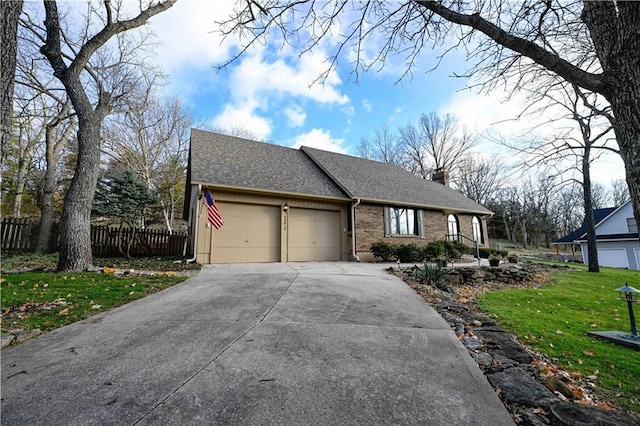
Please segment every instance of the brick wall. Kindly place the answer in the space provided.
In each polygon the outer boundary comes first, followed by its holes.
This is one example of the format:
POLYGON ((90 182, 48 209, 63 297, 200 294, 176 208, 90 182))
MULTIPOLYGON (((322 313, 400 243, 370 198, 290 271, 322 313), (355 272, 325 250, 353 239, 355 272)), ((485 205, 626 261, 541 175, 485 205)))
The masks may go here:
MULTIPOLYGON (((423 215, 425 231, 425 239, 418 236, 410 236, 384 237, 384 226, 383 205, 361 204, 355 208, 356 249, 359 256, 362 261, 373 261, 374 259, 369 250, 371 243, 380 240, 398 244, 416 243, 419 246, 423 246, 435 240, 441 240, 446 237, 447 229, 447 216, 441 211, 427 210, 423 210, 423 215)), ((460 226, 460 232, 471 238, 473 234, 472 229, 472 221, 473 215, 467 214, 457 214, 460 226)), ((486 233, 486 220, 482 221, 485 240, 485 245, 488 245, 486 233)))

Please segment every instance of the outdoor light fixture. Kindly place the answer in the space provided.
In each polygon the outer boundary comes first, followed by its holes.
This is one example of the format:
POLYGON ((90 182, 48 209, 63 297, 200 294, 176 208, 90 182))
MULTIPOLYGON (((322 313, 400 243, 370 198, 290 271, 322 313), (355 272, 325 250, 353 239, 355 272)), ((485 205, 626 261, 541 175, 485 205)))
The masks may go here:
POLYGON ((288 211, 289 207, 288 202, 285 202, 284 207, 283 205, 283 209, 286 213, 288 211))
POLYGON ((631 335, 626 335, 625 337, 636 339, 640 339, 636 325, 633 307, 633 303, 640 300, 640 291, 630 286, 625 281, 625 286, 616 289, 620 294, 619 300, 626 301, 628 309, 631 326, 631 335))

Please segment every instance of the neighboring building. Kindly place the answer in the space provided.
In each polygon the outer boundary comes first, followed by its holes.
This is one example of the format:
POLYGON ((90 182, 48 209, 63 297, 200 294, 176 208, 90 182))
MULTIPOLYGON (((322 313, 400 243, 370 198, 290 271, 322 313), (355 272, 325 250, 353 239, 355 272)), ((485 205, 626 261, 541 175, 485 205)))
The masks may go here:
POLYGON ((200 263, 354 260, 373 260, 368 248, 373 241, 384 240, 396 243, 414 242, 419 245, 446 238, 459 240, 470 245, 488 246, 486 219, 493 213, 454 190, 437 182, 420 179, 398 166, 307 147, 295 149, 192 129, 185 200, 185 217, 189 218, 191 241, 196 247, 195 259, 200 263), (208 224, 206 210, 201 208, 200 196, 206 188, 210 191, 224 220, 224 226, 216 230, 208 224))
MULTIPOLYGON (((580 244, 576 241, 584 236, 586 239, 586 222, 583 220, 581 227, 561 238, 550 243, 556 247, 556 253, 560 255, 560 247, 564 247, 565 251, 569 251, 572 255, 576 253, 576 249, 580 250, 580 244)), ((610 208, 593 209, 594 221, 596 225, 599 223, 617 209, 617 207, 608 207, 610 208)))
MULTIPOLYGON (((640 244, 637 224, 634 217, 632 205, 630 200, 616 208, 600 209, 595 225, 598 259, 599 265, 613 267, 635 269, 640 269, 640 244)), ((586 231, 584 227, 555 242, 570 238, 580 246, 584 263, 588 265, 588 256, 586 231)), ((595 217, 598 210, 594 210, 595 217)))

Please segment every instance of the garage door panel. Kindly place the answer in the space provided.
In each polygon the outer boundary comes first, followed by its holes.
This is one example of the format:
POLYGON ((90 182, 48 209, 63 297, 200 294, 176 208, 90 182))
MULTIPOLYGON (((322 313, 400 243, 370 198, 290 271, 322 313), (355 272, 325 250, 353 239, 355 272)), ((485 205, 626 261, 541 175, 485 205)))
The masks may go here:
POLYGON ((218 207, 225 222, 223 227, 214 231, 213 261, 218 263, 235 262, 272 262, 280 260, 280 211, 278 207, 257 205, 219 202, 218 207))
POLYGON ((289 261, 321 261, 340 260, 341 254, 340 211, 331 211, 293 208, 290 209, 289 224, 288 255, 289 261))
POLYGON ((605 266, 621 268, 628 268, 629 266, 627 255, 625 249, 598 249, 598 262, 601 266, 605 266))

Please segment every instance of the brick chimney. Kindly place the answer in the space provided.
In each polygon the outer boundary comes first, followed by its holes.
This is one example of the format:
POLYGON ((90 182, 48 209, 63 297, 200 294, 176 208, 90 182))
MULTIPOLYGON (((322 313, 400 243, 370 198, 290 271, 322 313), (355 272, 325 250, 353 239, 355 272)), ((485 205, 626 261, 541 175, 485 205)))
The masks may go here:
POLYGON ((449 173, 445 170, 442 168, 437 168, 439 169, 435 169, 432 175, 432 181, 434 181, 446 186, 449 186, 449 173))

